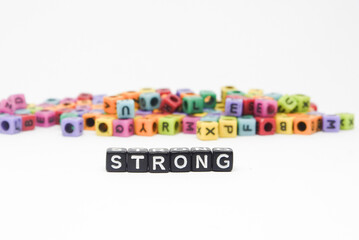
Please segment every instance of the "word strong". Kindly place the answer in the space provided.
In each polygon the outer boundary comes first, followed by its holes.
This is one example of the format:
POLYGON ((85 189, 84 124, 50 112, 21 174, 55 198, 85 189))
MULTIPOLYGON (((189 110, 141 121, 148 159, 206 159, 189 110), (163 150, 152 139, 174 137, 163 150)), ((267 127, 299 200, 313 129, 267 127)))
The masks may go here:
POLYGON ((192 171, 197 172, 206 172, 210 171, 229 172, 233 170, 233 151, 229 148, 215 148, 213 149, 201 147, 191 149, 187 148, 173 148, 169 149, 165 148, 152 148, 148 150, 144 148, 132 148, 128 149, 122 148, 110 148, 107 150, 106 165, 106 170, 109 172, 146 172, 157 173, 180 172, 188 172, 192 171))

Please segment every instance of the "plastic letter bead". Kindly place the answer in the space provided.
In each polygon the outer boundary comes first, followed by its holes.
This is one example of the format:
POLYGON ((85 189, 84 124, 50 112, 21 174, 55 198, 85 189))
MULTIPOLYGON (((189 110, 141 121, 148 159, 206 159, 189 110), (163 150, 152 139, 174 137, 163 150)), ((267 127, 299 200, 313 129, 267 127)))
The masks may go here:
POLYGON ((154 173, 168 173, 170 170, 170 154, 169 149, 163 148, 153 148, 149 149, 149 159, 148 157, 149 165, 149 172, 154 173))
POLYGON ((312 134, 316 132, 316 128, 315 117, 303 116, 301 117, 299 116, 294 118, 293 123, 294 134, 308 135, 312 134))
POLYGON ((237 90, 236 87, 232 86, 225 86, 221 88, 221 97, 222 101, 225 101, 228 91, 232 91, 237 90))
POLYGON ((113 136, 124 137, 128 137, 134 135, 134 120, 132 119, 117 119, 113 120, 113 136))
POLYGON ((147 172, 148 170, 148 150, 144 148, 130 148, 129 150, 128 148, 127 159, 127 164, 128 172, 147 172))
POLYGON ((177 113, 179 114, 174 114, 168 115, 177 119, 178 119, 179 123, 179 128, 178 132, 182 132, 183 130, 183 120, 186 116, 185 114, 177 113))
POLYGON ((12 103, 11 103, 7 100, 5 99, 1 101, 0 104, 0 113, 4 113, 13 114, 14 112, 13 106, 12 103))
POLYGON ((66 118, 72 118, 79 117, 77 113, 73 111, 69 112, 65 112, 60 115, 59 123, 61 124, 62 120, 66 118))
POLYGON ((171 94, 171 90, 167 88, 160 88, 162 89, 157 89, 156 92, 160 94, 161 97, 167 95, 171 94))
POLYGON ((11 95, 8 99, 8 100, 12 105, 13 110, 24 109, 28 106, 27 105, 24 94, 14 94, 16 95, 11 95))
POLYGON ((257 99, 256 98, 254 105, 254 115, 258 117, 274 117, 277 111, 277 103, 275 100, 257 99))
POLYGON ((243 106, 243 101, 244 100, 240 99, 227 98, 225 104, 225 114, 229 116, 233 116, 238 117, 242 116, 243 106))
POLYGON ((122 100, 125 98, 121 96, 107 96, 103 98, 103 102, 104 108, 105 113, 110 114, 116 114, 117 112, 117 102, 118 100, 122 100))
POLYGON ((229 148, 213 148, 213 171, 224 172, 228 172, 232 171, 233 167, 233 150, 229 148))
POLYGON ((219 120, 219 137, 224 138, 233 138, 237 136, 237 120, 235 117, 225 116, 221 116, 219 120))
POLYGON ((191 152, 189 148, 171 148, 170 151, 170 168, 172 172, 187 172, 191 171, 192 159, 191 152))
POLYGON ((200 95, 203 99, 204 104, 204 108, 213 109, 215 108, 217 102, 216 95, 213 91, 203 90, 201 92, 200 90, 200 95))
POLYGON ((81 116, 84 120, 84 130, 96 131, 95 130, 95 122, 97 118, 101 116, 101 114, 99 113, 94 112, 90 113, 87 113, 81 116))
POLYGON ((293 123, 294 117, 288 116, 285 114, 278 114, 275 116, 276 126, 276 133, 281 134, 293 134, 293 123))
POLYGON ((261 89, 251 89, 248 91, 248 95, 253 96, 263 96, 263 90, 261 89))
POLYGON ((35 115, 31 114, 23 114, 25 115, 20 115, 20 116, 22 120, 22 129, 20 130, 25 131, 30 131, 35 129, 35 125, 36 119, 35 115))
POLYGON ((256 133, 256 121, 253 116, 249 115, 246 115, 239 118, 238 119, 238 135, 241 136, 254 136, 256 133))
POLYGON ((276 126, 275 119, 273 118, 266 118, 256 117, 256 133, 259 135, 264 135, 262 136, 269 135, 274 135, 276 131, 276 126))
POLYGON ((177 109, 181 107, 182 103, 182 99, 179 97, 173 94, 168 94, 162 99, 160 107, 160 110, 164 112, 172 113, 176 111, 177 109))
POLYGON ((323 115, 323 129, 321 129, 325 132, 339 132, 340 128, 340 116, 336 115, 323 115))
POLYGON ((174 135, 178 133, 180 128, 180 119, 172 116, 166 116, 159 118, 158 125, 158 133, 162 135, 174 135))
POLYGON ((108 148, 106 154, 106 168, 107 172, 126 172, 127 170, 127 165, 126 161, 127 153, 127 149, 123 148, 108 148))
POLYGON ((15 134, 21 132, 22 122, 21 117, 17 116, 7 115, 4 115, 0 116, 0 133, 4 134, 8 134, 10 135, 15 134))
POLYGON ((61 125, 62 132, 63 136, 72 137, 76 137, 81 136, 83 132, 83 128, 84 124, 83 118, 79 117, 75 117, 77 118, 67 118, 62 120, 61 125))
POLYGON ((134 120, 135 129, 135 133, 136 135, 145 136, 152 136, 158 133, 158 126, 157 119, 152 117, 136 117, 134 120))
POLYGON ((197 117, 187 116, 183 118, 183 133, 188 134, 196 134, 197 130, 197 128, 196 130, 197 123, 200 119, 200 117, 197 117))
POLYGON ((40 111, 35 113, 36 119, 36 126, 41 127, 50 127, 55 125, 56 123, 56 117, 55 112, 47 110, 42 110, 40 111))
POLYGON ((152 93, 157 91, 153 88, 142 88, 142 90, 141 88, 139 92, 140 94, 145 93, 152 93))
POLYGON ((299 94, 292 96, 296 99, 297 103, 297 109, 296 107, 295 112, 299 112, 304 113, 309 111, 310 105, 310 97, 304 95, 299 94))
POLYGON ((135 104, 134 100, 130 99, 128 100, 118 100, 117 103, 117 115, 119 119, 123 119, 134 118, 135 114, 135 104))
POLYGON ((77 100, 91 100, 92 102, 93 96, 93 95, 89 93, 81 93, 77 98, 77 100))
POLYGON ((348 113, 341 113, 337 115, 341 116, 340 117, 340 129, 343 130, 349 130, 354 129, 354 114, 348 113))
POLYGON ((243 101, 243 115, 254 115, 254 105, 255 99, 251 98, 244 98, 243 101))
POLYGON ((191 148, 192 156, 192 171, 199 172, 211 171, 212 169, 212 151, 210 148, 204 147, 193 147, 195 148, 191 148))
POLYGON ((101 117, 96 118, 95 123, 96 134, 99 136, 112 136, 113 134, 113 123, 114 118, 112 117, 101 116, 101 117))
POLYGON ((270 97, 277 101, 283 96, 282 94, 274 93, 268 93, 270 94, 265 94, 265 96, 270 97))
POLYGON ((188 114, 202 113, 203 111, 203 101, 202 97, 198 96, 188 96, 183 98, 183 102, 182 107, 184 112, 188 114))
POLYGON ((98 95, 94 95, 92 100, 92 104, 94 105, 98 105, 102 104, 101 105, 103 104, 103 100, 106 95, 105 94, 102 94, 98 95))
POLYGON ((190 89, 179 89, 176 91, 176 95, 179 97, 180 97, 182 93, 192 93, 194 92, 190 89))
POLYGON ((197 132, 196 134, 198 139, 203 140, 217 140, 219 136, 219 126, 218 122, 199 121, 197 123, 197 132))
POLYGON ((278 112, 281 113, 288 113, 292 112, 296 110, 298 105, 297 101, 293 96, 285 95, 278 100, 278 112))
POLYGON ((140 109, 143 110, 151 111, 155 109, 158 109, 160 106, 161 101, 160 94, 156 92, 145 92, 147 93, 142 93, 139 98, 139 101, 140 109))

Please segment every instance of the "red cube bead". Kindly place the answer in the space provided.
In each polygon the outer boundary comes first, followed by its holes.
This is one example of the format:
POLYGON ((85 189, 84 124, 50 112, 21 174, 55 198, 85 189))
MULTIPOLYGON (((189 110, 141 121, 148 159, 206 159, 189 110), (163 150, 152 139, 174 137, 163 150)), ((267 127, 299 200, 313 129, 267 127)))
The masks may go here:
POLYGON ((254 115, 254 107, 255 99, 251 98, 244 98, 243 101, 243 115, 254 115))
POLYGON ((26 114, 22 115, 18 115, 22 118, 22 131, 27 131, 34 130, 35 128, 35 126, 36 118, 34 114, 26 114))
POLYGON ((159 96, 167 95, 171 94, 171 90, 167 88, 163 88, 162 89, 158 89, 155 91, 161 95, 159 96))
POLYGON ((269 135, 274 135, 276 131, 276 123, 274 118, 266 118, 256 117, 256 133, 259 135, 264 135, 262 136, 269 135))
POLYGON ((83 101, 81 100, 91 100, 93 99, 93 95, 88 93, 82 93, 77 97, 77 100, 83 101))
POLYGON ((181 98, 176 95, 172 94, 170 94, 168 95, 162 99, 160 107, 160 110, 163 112, 173 113, 174 112, 182 105, 182 101, 181 98))

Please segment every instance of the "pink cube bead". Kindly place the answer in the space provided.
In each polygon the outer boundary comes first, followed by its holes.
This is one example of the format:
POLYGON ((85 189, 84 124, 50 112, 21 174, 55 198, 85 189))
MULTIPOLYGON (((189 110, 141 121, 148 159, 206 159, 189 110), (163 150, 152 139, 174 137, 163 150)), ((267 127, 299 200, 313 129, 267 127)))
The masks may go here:
POLYGON ((124 137, 128 137, 134 135, 134 120, 132 119, 117 119, 113 120, 113 136, 124 137))
POLYGON ((13 105, 6 99, 5 99, 1 101, 0 104, 0 113, 14 114, 14 112, 13 105))
POLYGON ((60 103, 61 104, 72 103, 76 103, 76 99, 72 98, 65 98, 61 100, 60 103))
POLYGON ((277 112, 278 104, 277 106, 277 101, 273 100, 263 99, 256 99, 254 103, 254 116, 259 117, 274 117, 277 112))
POLYGON ((188 134, 196 134, 196 127, 197 121, 201 120, 200 119, 200 117, 197 117, 187 116, 183 118, 183 133, 188 134))
POLYGON ((14 110, 23 109, 24 109, 28 106, 27 105, 24 94, 14 94, 16 95, 11 95, 8 99, 9 102, 11 103, 14 110))
POLYGON ((35 113, 36 119, 36 126, 41 127, 50 127, 55 125, 56 123, 56 115, 54 111, 46 110, 42 110, 35 113))

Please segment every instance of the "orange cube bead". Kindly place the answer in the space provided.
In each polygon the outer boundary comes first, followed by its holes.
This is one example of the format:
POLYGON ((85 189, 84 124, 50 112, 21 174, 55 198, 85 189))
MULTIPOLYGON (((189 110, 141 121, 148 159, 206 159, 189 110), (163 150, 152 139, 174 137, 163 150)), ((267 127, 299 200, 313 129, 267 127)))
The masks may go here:
POLYGON ((294 134, 309 135, 310 135, 316 132, 316 123, 315 118, 305 115, 301 116, 299 116, 294 118, 293 123, 293 130, 294 134))
POLYGON ((103 102, 104 109, 105 113, 112 114, 116 114, 117 112, 117 101, 120 100, 124 100, 124 97, 122 96, 106 96, 108 97, 104 97, 103 102))
POLYGON ((95 130, 95 126, 96 118, 102 115, 99 113, 87 113, 82 116, 84 120, 84 130, 96 131, 95 130))
POLYGON ((138 116, 140 117, 135 117, 134 122, 135 129, 135 133, 136 135, 145 136, 152 136, 158 133, 158 119, 154 117, 150 117, 144 116, 146 117, 138 116))
POLYGON ((139 108, 139 100, 140 92, 132 91, 129 91, 121 93, 121 96, 125 98, 126 99, 130 99, 134 100, 135 104, 135 108, 139 108))

